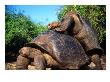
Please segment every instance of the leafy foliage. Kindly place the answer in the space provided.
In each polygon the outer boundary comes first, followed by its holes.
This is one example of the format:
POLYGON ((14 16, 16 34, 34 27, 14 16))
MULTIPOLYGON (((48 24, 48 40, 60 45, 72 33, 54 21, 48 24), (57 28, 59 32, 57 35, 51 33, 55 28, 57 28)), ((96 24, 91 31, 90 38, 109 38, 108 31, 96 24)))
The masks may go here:
POLYGON ((66 13, 70 11, 78 11, 76 12, 80 13, 80 15, 88 19, 92 24, 94 28, 94 30, 95 28, 99 39, 99 41, 100 43, 103 48, 107 48, 105 47, 106 41, 106 6, 104 5, 65 5, 65 6, 61 8, 59 13, 58 14, 58 19, 61 20, 66 13))
POLYGON ((6 22, 5 27, 5 38, 6 52, 11 52, 9 51, 16 53, 17 53, 20 48, 26 43, 29 42, 35 37, 42 32, 48 29, 47 28, 47 27, 40 24, 36 24, 33 22, 32 22, 30 18, 25 16, 24 14, 19 12, 19 13, 14 12, 16 11, 10 11, 10 10, 6 8, 5 17, 5 24, 6 22))

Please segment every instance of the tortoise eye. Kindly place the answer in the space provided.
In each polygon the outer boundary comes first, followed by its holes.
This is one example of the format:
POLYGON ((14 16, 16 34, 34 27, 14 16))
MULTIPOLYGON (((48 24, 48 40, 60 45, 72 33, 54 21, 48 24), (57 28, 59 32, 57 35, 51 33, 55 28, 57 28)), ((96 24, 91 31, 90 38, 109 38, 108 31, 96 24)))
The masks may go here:
POLYGON ((46 25, 49 26, 50 26, 50 24, 46 25))

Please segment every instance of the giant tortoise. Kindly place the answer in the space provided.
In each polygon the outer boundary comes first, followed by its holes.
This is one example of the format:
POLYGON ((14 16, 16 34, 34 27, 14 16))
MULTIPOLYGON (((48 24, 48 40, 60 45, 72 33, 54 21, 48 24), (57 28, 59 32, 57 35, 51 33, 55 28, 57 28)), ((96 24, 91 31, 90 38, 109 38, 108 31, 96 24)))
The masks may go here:
POLYGON ((100 57, 103 53, 103 49, 100 47, 97 37, 95 30, 93 29, 91 23, 83 17, 81 17, 78 13, 74 12, 68 12, 64 17, 61 22, 53 22, 48 25, 50 29, 56 30, 56 31, 67 34, 71 36, 72 36, 78 40, 83 47, 86 53, 90 58, 91 60, 89 61, 91 61, 97 66, 93 69, 102 69, 101 65, 100 64, 100 57))
POLYGON ((29 64, 31 63, 29 62, 33 62, 33 65, 36 67, 34 68, 39 70, 48 68, 55 69, 80 69, 80 67, 84 65, 89 62, 88 61, 89 59, 80 43, 79 42, 78 40, 68 35, 61 33, 58 32, 53 30, 48 30, 48 31, 40 35, 33 40, 32 41, 32 42, 25 44, 26 45, 22 48, 21 48, 19 52, 20 54, 17 59, 17 69, 27 69, 29 64))

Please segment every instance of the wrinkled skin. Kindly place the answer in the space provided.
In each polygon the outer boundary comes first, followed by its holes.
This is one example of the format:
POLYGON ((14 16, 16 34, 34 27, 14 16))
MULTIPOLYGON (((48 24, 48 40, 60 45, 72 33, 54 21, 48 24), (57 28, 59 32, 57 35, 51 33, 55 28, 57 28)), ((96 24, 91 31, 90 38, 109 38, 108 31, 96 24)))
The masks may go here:
POLYGON ((54 29, 58 27, 60 27, 60 22, 53 22, 50 24, 47 25, 51 28, 48 29, 54 29), (51 27, 51 25, 52 25, 52 26, 51 27))
POLYGON ((78 39, 73 38, 68 35, 63 34, 56 32, 52 30, 50 30, 48 31, 43 34, 42 34, 34 39, 31 43, 26 44, 25 47, 21 48, 21 50, 19 52, 20 54, 17 59, 17 69, 27 69, 28 66, 30 62, 34 62, 33 64, 35 67, 35 69, 45 69, 49 67, 50 68, 55 69, 53 68, 62 69, 81 69, 79 68, 88 62, 88 58, 87 55, 86 55, 84 50, 80 44, 77 40, 78 39))
POLYGON ((103 51, 100 46, 98 42, 97 36, 95 31, 92 27, 92 26, 89 21, 85 20, 85 19, 75 12, 68 12, 64 17, 62 21, 60 22, 55 23, 57 22, 54 22, 49 24, 48 27, 59 32, 62 32, 76 38, 81 44, 83 47, 85 51, 90 58, 90 62, 91 61, 96 65, 94 69, 102 69, 101 64, 100 57, 103 53, 103 51), (59 26, 61 28, 58 28, 59 26), (58 27, 57 26, 58 23, 58 27), (55 24, 55 28, 54 26, 55 24))
POLYGON ((28 66, 31 62, 31 66, 32 65, 36 68, 34 69, 41 70, 45 70, 47 65, 49 66, 47 67, 55 66, 59 67, 58 61, 57 63, 52 57, 47 54, 43 53, 38 49, 29 47, 25 47, 21 48, 19 52, 20 54, 17 59, 17 64, 16 62, 17 68, 18 69, 20 70, 21 68, 21 70, 26 69, 28 69, 28 66))

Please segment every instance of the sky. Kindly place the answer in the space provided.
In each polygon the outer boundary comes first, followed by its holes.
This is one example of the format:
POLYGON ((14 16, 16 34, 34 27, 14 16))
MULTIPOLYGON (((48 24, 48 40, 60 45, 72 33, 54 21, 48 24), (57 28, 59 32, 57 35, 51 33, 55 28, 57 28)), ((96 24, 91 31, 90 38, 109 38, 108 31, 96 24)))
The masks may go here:
POLYGON ((44 25, 46 25, 51 22, 53 21, 57 21, 58 19, 57 18, 57 14, 58 10, 64 5, 9 5, 7 6, 11 9, 16 9, 18 11, 25 11, 23 13, 27 16, 29 16, 32 20, 33 22, 40 23, 44 25))

